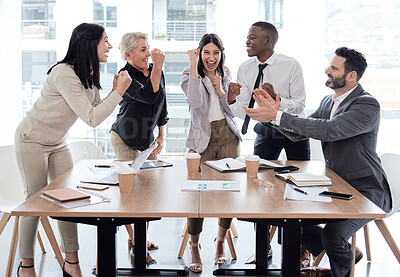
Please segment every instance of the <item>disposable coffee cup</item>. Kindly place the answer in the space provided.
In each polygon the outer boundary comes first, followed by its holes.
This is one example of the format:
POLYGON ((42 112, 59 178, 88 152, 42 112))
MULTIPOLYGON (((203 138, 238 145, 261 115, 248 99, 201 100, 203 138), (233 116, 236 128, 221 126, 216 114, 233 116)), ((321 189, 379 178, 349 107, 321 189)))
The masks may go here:
POLYGON ((133 190, 134 171, 133 168, 127 167, 122 167, 118 169, 118 178, 119 182, 120 192, 132 192, 133 190))
POLYGON ((259 165, 260 159, 258 155, 249 155, 245 157, 245 158, 247 177, 256 177, 258 172, 259 165))
POLYGON ((193 174, 198 172, 200 164, 200 154, 198 153, 187 153, 186 155, 186 159, 188 174, 193 174))

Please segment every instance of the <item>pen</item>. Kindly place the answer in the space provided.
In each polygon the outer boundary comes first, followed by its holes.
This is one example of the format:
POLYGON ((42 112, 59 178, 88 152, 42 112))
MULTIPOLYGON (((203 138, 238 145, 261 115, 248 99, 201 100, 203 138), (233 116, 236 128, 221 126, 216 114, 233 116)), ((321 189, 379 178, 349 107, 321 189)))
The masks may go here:
POLYGON ((226 164, 226 167, 229 168, 230 168, 230 166, 227 162, 226 164))
POLYGON ((300 193, 304 193, 302 194, 308 195, 308 193, 298 188, 294 187, 292 187, 294 190, 300 193))
POLYGON ((95 165, 95 167, 104 168, 109 168, 112 166, 108 165, 95 165))

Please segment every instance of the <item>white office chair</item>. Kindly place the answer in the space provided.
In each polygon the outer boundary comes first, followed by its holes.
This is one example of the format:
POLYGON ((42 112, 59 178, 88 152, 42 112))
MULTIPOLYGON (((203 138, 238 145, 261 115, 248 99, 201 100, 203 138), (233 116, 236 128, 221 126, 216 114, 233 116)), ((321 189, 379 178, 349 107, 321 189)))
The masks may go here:
MULTIPOLYGON (((0 236, 11 217, 11 211, 21 204, 25 199, 22 182, 16 161, 14 147, 13 145, 0 146, 0 211, 4 212, 0 221, 0 236)), ((7 261, 6 277, 10 277, 13 268, 18 239, 19 216, 16 216, 15 218, 13 231, 11 241, 8 262, 7 261)), ((63 258, 52 229, 47 217, 41 217, 41 222, 49 240, 60 266, 63 264, 63 258)), ((42 239, 42 235, 40 229, 37 235, 42 252, 45 253, 46 249, 42 239)))
MULTIPOLYGON (((398 171, 398 167, 400 163, 400 155, 388 153, 381 155, 381 160, 383 168, 387 176, 389 187, 391 191, 392 201, 392 210, 386 214, 386 218, 390 216, 399 211, 400 207, 400 174, 398 171)), ((399 263, 400 265, 400 251, 395 241, 383 219, 379 218, 374 220, 374 221, 399 263)), ((368 224, 363 227, 366 247, 367 260, 370 261, 372 260, 369 236, 369 229, 368 224)), ((317 267, 326 251, 323 251, 316 259, 313 265, 317 267)), ((355 253, 356 239, 356 234, 354 234, 352 238, 352 243, 353 253, 355 253)), ((350 276, 354 277, 354 267, 355 261, 353 258, 353 264, 350 276)))
POLYGON ((81 160, 84 159, 106 159, 106 155, 103 153, 101 149, 97 147, 94 143, 87 141, 76 141, 78 142, 73 142, 68 144, 71 151, 72 156, 73 160, 73 164, 75 164, 81 160))

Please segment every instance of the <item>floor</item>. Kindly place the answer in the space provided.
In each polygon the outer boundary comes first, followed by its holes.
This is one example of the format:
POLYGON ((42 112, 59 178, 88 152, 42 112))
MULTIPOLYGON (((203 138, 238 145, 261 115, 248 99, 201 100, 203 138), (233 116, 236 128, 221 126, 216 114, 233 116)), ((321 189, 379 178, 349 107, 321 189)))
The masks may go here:
MULTIPOLYGON (((159 243, 161 249, 150 252, 160 264, 184 264, 189 265, 189 249, 187 248, 183 259, 177 259, 177 254, 181 238, 181 233, 185 223, 185 219, 179 218, 165 218, 150 224, 149 235, 150 239, 159 243)), ((372 243, 372 262, 367 262, 365 256, 356 267, 356 277, 400 276, 400 265, 387 245, 375 224, 370 223, 370 235, 372 243)), ((93 276, 91 272, 96 260, 96 229, 91 226, 80 225, 79 230, 81 249, 79 253, 81 266, 85 276, 93 276)), ((253 225, 246 222, 239 221, 235 219, 234 222, 240 237, 234 239, 238 256, 237 260, 231 260, 228 247, 226 252, 230 263, 242 264, 254 252, 254 238, 253 225)), ((202 245, 203 272, 199 274, 190 273, 189 276, 212 276, 214 250, 213 240, 216 235, 217 225, 216 219, 210 218, 205 220, 204 229, 200 241, 202 245)), ((49 253, 42 254, 38 245, 36 247, 35 259, 38 276, 63 276, 46 238, 46 245, 49 253)), ((4 276, 12 229, 13 221, 8 224, 0 238, 0 276, 4 276)), ((124 228, 120 228, 118 235, 118 261, 120 265, 128 265, 130 260, 127 244, 127 233, 124 228)), ((400 211, 385 221, 398 245, 400 245, 400 211)), ((272 244, 274 254, 272 262, 276 264, 280 263, 280 249, 274 237, 272 244)), ((365 253, 363 232, 359 232, 357 245, 365 253)), ((12 276, 16 276, 16 271, 19 260, 17 256, 12 276)), ((326 257, 322 261, 321 266, 330 267, 326 257)), ((57 227, 52 219, 53 228, 57 234, 57 227)))

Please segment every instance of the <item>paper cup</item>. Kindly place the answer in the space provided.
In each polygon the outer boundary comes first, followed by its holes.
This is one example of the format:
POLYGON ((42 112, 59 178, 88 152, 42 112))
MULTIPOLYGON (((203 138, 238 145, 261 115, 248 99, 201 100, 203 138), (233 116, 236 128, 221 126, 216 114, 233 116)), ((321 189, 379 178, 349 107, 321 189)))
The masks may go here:
POLYGON ((188 174, 192 174, 197 173, 199 168, 200 162, 200 154, 198 153, 187 153, 186 155, 186 159, 188 174))
POLYGON ((133 191, 133 187, 134 171, 132 168, 128 167, 122 167, 118 169, 118 178, 119 182, 120 192, 131 192, 133 191))
POLYGON ((247 177, 256 177, 258 172, 259 164, 260 159, 258 155, 249 155, 245 157, 245 158, 247 177))

